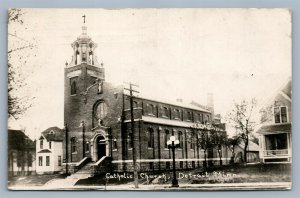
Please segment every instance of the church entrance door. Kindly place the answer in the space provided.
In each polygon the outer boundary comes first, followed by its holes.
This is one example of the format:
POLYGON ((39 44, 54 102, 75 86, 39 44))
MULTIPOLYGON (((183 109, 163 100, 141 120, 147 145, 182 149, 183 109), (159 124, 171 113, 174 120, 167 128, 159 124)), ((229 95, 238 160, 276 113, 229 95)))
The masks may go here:
POLYGON ((103 136, 99 136, 96 141, 97 141, 97 161, 101 159, 104 156, 106 156, 106 142, 104 137, 103 136))

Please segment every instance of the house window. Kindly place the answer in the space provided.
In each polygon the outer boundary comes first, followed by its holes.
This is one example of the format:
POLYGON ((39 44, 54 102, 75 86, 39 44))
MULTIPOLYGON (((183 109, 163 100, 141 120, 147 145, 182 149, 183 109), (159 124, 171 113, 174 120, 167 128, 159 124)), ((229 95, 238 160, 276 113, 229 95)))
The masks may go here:
POLYGON ((128 148, 131 149, 133 148, 133 137, 132 133, 129 133, 128 136, 128 148))
POLYGON ((46 166, 50 166, 50 156, 46 156, 46 166))
POLYGON ((183 137, 182 132, 179 132, 178 135, 179 144, 179 148, 183 148, 183 137))
POLYGON ((42 166, 43 164, 43 157, 41 156, 39 156, 39 166, 42 166))
POLYGON ((287 107, 275 107, 274 110, 274 115, 275 123, 286 123, 287 121, 287 107))
POLYGON ((192 161, 192 168, 195 168, 195 161, 192 161))
POLYGON ((168 148, 167 141, 169 140, 170 136, 170 134, 168 130, 166 130, 164 136, 164 140, 165 148, 168 148))
POLYGON ((71 139, 71 153, 76 153, 77 151, 76 138, 74 137, 72 138, 71 139))
POLYGON ((281 107, 281 119, 282 123, 286 123, 287 121, 287 108, 285 107, 281 107))
POLYGON ((58 156, 58 166, 61 166, 62 164, 61 156, 58 156))
POLYGON ((43 149, 43 140, 40 140, 40 149, 43 149))
POLYGON ((49 144, 49 148, 50 150, 52 145, 51 144, 52 142, 50 140, 49 144))
POLYGON ((149 129, 148 136, 148 148, 154 148, 154 133, 153 129, 149 129))
POLYGON ((72 81, 71 86, 71 95, 75 95, 77 92, 77 88, 76 81, 72 81))
POLYGON ((163 107, 163 115, 164 117, 168 117, 169 111, 170 110, 166 107, 163 107))

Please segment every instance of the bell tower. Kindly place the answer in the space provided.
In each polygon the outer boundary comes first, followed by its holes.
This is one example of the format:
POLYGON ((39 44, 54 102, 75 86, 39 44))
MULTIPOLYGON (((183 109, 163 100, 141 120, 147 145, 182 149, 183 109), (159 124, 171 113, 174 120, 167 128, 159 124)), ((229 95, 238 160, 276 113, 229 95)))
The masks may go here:
POLYGON ((93 95, 94 96, 101 94, 101 87, 105 79, 105 74, 103 64, 99 64, 95 51, 97 45, 87 34, 87 27, 85 23, 85 16, 81 34, 77 38, 71 45, 73 52, 72 58, 70 62, 66 64, 64 75, 65 80, 64 87, 64 121, 67 125, 69 130, 75 131, 83 120, 85 122, 84 114, 87 114, 86 109, 87 105, 85 105, 87 98, 93 95))

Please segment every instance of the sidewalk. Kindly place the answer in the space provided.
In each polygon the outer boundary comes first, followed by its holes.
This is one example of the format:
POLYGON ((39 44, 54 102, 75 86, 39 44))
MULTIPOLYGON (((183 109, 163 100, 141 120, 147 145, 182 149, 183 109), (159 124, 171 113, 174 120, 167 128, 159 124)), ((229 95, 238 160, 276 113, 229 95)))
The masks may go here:
POLYGON ((10 190, 97 190, 120 191, 139 191, 144 190, 149 191, 170 191, 168 190, 175 191, 177 190, 182 191, 187 190, 187 191, 191 190, 195 191, 196 190, 236 190, 287 190, 291 189, 291 182, 267 182, 263 183, 236 183, 214 184, 182 184, 177 188, 171 188, 170 185, 139 185, 139 189, 135 189, 133 185, 126 184, 124 185, 120 185, 98 186, 66 186, 62 185, 56 186, 17 186, 9 187, 10 190))

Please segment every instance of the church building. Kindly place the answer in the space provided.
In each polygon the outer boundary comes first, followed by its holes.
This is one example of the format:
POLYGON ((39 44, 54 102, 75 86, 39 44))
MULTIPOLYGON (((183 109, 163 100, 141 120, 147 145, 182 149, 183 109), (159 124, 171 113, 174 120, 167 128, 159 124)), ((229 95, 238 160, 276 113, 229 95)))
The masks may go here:
MULTIPOLYGON (((219 157, 218 152, 213 149, 204 150, 196 141, 203 130, 209 133, 225 133, 225 125, 220 123, 220 117, 216 117, 217 122, 214 124, 215 119, 212 94, 208 98, 208 107, 194 103, 186 104, 181 101, 168 101, 140 96, 134 96, 133 103, 134 131, 132 130, 131 117, 130 95, 124 91, 124 86, 115 86, 105 80, 105 69, 103 63, 99 64, 94 50, 97 46, 87 34, 87 27, 83 25, 81 35, 72 43, 73 53, 71 62, 66 64, 65 72, 64 105, 64 121, 66 125, 63 139, 63 158, 65 171, 73 173, 87 166, 95 174, 100 172, 111 171, 120 172, 133 171, 133 150, 135 150, 138 171, 157 171, 170 170, 172 166, 172 156, 171 149, 168 149, 167 142, 173 134, 179 141, 179 146, 176 150, 176 169, 190 169, 203 166, 204 156, 210 164, 218 163, 219 157)), ((223 164, 227 162, 226 148, 221 149, 223 164)))

